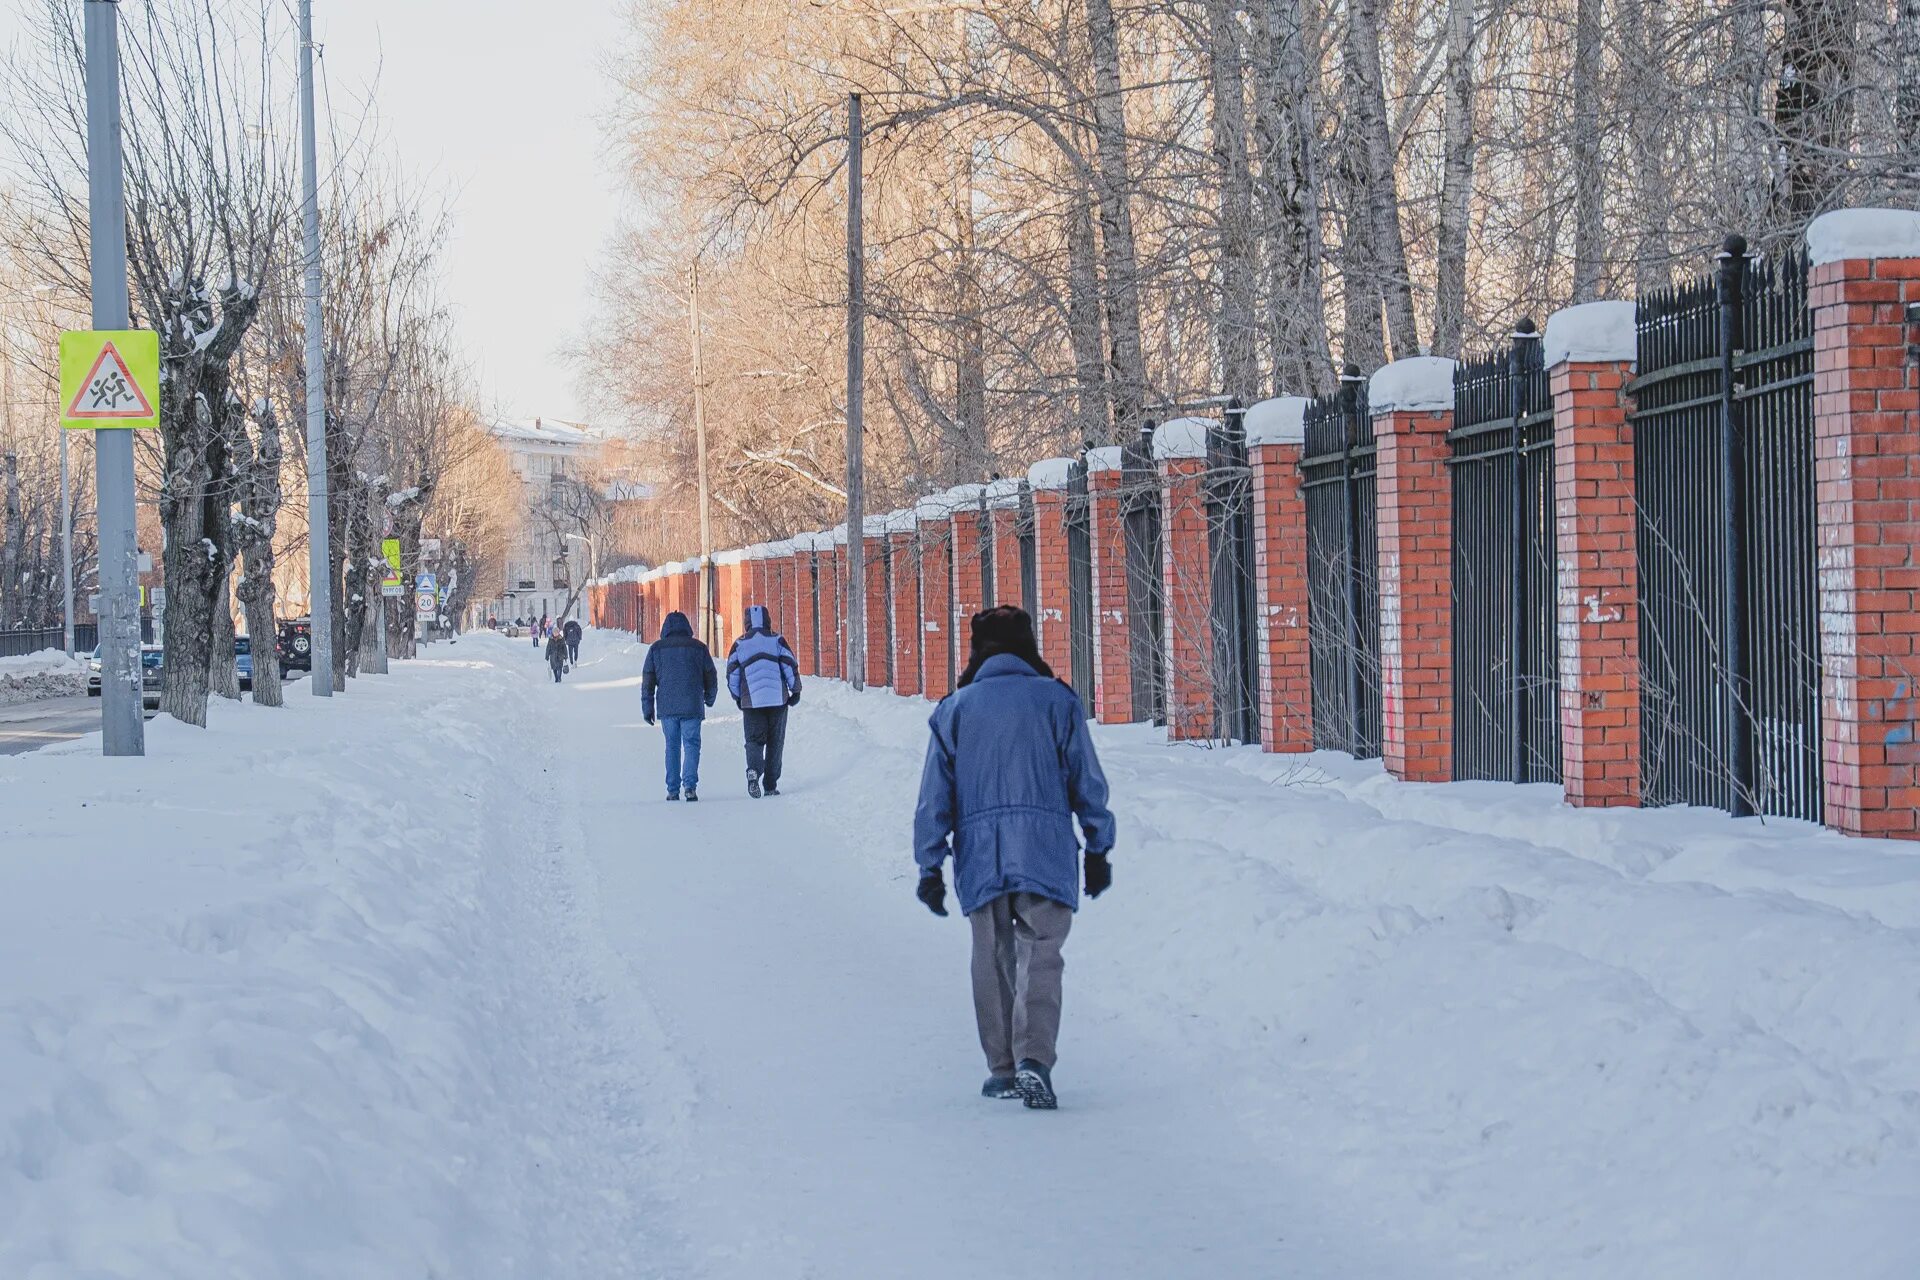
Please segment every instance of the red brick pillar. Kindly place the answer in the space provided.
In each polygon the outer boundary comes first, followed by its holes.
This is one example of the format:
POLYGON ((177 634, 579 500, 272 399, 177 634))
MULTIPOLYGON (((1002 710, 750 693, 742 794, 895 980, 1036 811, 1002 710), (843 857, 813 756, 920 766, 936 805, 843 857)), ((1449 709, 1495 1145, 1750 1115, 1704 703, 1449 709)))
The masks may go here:
POLYGON ((1118 493, 1123 485, 1122 456, 1119 445, 1090 450, 1087 457, 1091 519, 1091 540, 1094 607, 1094 657, 1097 674, 1096 716, 1101 723, 1120 724, 1132 721, 1132 686, 1129 644, 1126 546, 1118 493))
POLYGON ((1036 607, 1034 619, 1041 654, 1060 678, 1071 679, 1071 654, 1069 556, 1064 493, 1073 465, 1072 459, 1055 458, 1034 465, 1029 472, 1028 481, 1033 498, 1036 569, 1036 607))
POLYGON ((887 576, 885 517, 876 517, 867 521, 868 536, 863 539, 863 570, 865 581, 861 595, 865 619, 866 641, 864 682, 868 688, 888 688, 889 678, 887 576))
POLYGON ((949 506, 943 494, 922 500, 916 509, 920 550, 920 598, 922 665, 922 692, 928 699, 937 701, 951 692, 953 676, 961 666, 956 648, 953 622, 951 560, 953 549, 953 533, 949 506))
POLYGON ((1260 669, 1259 690, 1263 750, 1271 752, 1304 752, 1312 749, 1312 697, 1306 509, 1299 468, 1304 444, 1304 417, 1309 401, 1299 396, 1256 403, 1245 415, 1254 490, 1256 605, 1260 669))
POLYGON ((1414 357, 1387 365, 1373 375, 1369 396, 1377 445, 1381 678, 1383 711, 1383 757, 1391 775, 1409 781, 1450 781, 1452 776, 1451 492, 1446 434, 1452 423, 1454 362, 1436 357, 1414 357))
POLYGON ((982 506, 985 486, 967 483, 948 490, 953 536, 953 586, 954 606, 951 630, 956 647, 957 665, 965 667, 970 643, 970 623, 972 616, 984 608, 987 591, 986 552, 990 530, 987 515, 982 506))
POLYGON ((1616 301, 1573 306, 1550 317, 1543 335, 1543 352, 1553 395, 1556 541, 1558 568, 1556 610, 1563 779, 1567 803, 1580 807, 1632 806, 1639 804, 1639 680, 1635 484, 1630 385, 1635 357, 1635 303, 1616 301))
POLYGON ((745 566, 745 584, 744 589, 747 603, 751 605, 762 605, 771 608, 772 603, 769 596, 767 549, 764 543, 747 548, 745 566))
POLYGON ((890 516, 889 542, 891 553, 894 661, 894 691, 904 696, 916 696, 922 691, 920 585, 917 521, 912 510, 890 516))
POLYGON ((1211 574, 1205 482, 1207 469, 1207 420, 1183 417, 1161 425, 1154 434, 1154 454, 1160 471, 1162 495, 1162 579, 1168 683, 1168 734, 1174 741, 1212 738, 1216 734, 1211 574))
POLYGON ((837 679, 842 676, 842 564, 844 547, 840 542, 838 532, 821 535, 817 554, 818 576, 819 643, 818 664, 820 676, 837 679))
POLYGON ((1025 607, 1022 583, 1019 520, 1024 483, 1018 479, 999 479, 988 484, 986 495, 989 507, 988 528, 993 548, 993 597, 995 604, 1025 607))
POLYGON ((814 535, 804 534, 794 539, 795 552, 792 563, 795 592, 794 632, 788 637, 795 650, 803 676, 817 676, 820 670, 816 639, 818 605, 814 582, 816 554, 813 548, 814 535))
POLYGON ((1920 364, 1910 347, 1920 340, 1920 324, 1909 323, 1908 307, 1920 305, 1920 213, 1885 210, 1850 210, 1823 215, 1809 228, 1810 296, 1815 332, 1815 420, 1825 823, 1845 833, 1920 840, 1920 588, 1920 364))

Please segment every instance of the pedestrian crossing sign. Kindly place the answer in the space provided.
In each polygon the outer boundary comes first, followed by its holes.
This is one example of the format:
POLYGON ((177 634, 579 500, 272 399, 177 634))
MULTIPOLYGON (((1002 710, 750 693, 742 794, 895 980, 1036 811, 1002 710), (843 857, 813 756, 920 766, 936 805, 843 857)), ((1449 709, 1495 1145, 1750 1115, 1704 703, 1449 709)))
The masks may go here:
POLYGON ((157 428, 159 424, 159 377, 160 361, 158 335, 150 331, 69 331, 60 335, 61 427, 72 430, 111 428, 157 428))

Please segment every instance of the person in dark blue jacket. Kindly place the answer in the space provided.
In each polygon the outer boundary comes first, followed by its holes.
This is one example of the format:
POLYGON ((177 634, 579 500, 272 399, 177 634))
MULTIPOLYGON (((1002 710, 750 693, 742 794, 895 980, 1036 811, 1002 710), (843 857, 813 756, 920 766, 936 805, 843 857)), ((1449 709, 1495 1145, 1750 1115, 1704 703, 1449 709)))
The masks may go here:
POLYGON ((973 616, 970 660, 954 691, 935 708, 915 821, 915 858, 921 872, 917 896, 935 915, 946 916, 943 862, 952 851, 958 900, 973 929, 972 977, 977 1027, 991 1073, 981 1092, 991 1098, 1021 1097, 1029 1108, 1050 1109, 1057 1105, 1051 1079, 1061 1008, 1062 949, 1078 900, 1082 869, 1088 897, 1098 897, 1111 883, 1109 856, 1117 836, 1107 786, 1077 695, 1041 660, 1028 614, 1005 605, 973 616), (1084 858, 1074 828, 1076 818, 1085 844, 1084 858))
POLYGON ((746 609, 745 631, 730 648, 726 671, 729 693, 743 712, 748 792, 754 798, 779 795, 778 784, 782 771, 788 708, 800 702, 801 680, 796 657, 783 637, 772 630, 769 610, 756 604, 746 609))
POLYGON ((649 649, 643 670, 642 707, 644 720, 650 725, 659 718, 666 742, 666 784, 669 801, 678 801, 684 792, 686 801, 696 801, 702 725, 706 708, 715 705, 718 689, 717 672, 707 645, 694 637, 690 622, 683 612, 674 611, 665 618, 659 637, 649 649))

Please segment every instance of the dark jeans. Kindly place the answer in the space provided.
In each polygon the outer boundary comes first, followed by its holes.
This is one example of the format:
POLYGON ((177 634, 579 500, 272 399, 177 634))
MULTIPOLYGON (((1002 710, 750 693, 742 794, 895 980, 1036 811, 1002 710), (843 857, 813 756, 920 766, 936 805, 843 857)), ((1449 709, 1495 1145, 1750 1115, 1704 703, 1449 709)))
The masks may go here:
POLYGON ((568 646, 569 656, 568 661, 574 665, 578 665, 579 644, 575 641, 569 641, 568 646))
POLYGON ((777 786, 782 770, 788 713, 788 708, 783 706, 769 709, 743 708, 747 766, 749 771, 760 775, 767 786, 777 786))
POLYGON ((564 659, 558 656, 554 656, 550 661, 552 671, 555 683, 562 681, 564 659))

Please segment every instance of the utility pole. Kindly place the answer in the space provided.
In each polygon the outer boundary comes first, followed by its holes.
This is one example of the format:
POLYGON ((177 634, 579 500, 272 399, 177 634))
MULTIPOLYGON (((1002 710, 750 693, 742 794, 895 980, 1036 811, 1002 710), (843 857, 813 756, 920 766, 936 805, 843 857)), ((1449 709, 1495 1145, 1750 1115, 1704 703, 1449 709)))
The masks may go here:
POLYGON ((696 435, 700 545, 698 589, 696 604, 703 639, 711 646, 717 646, 718 632, 713 612, 712 578, 713 574, 708 453, 704 411, 704 374, 700 293, 699 257, 693 260, 691 279, 691 331, 693 370, 693 394, 696 435))
MULTIPOLYGON (((144 676, 139 643, 133 430, 123 427, 95 433, 101 630, 103 753, 108 756, 144 756, 144 676)), ((93 327, 105 331, 125 330, 131 322, 126 259, 126 218, 123 179, 117 0, 86 0, 84 16, 88 115, 90 262, 93 327)))
POLYGON ((320 257, 311 0, 299 0, 299 75, 302 157, 302 209, 305 246, 306 412, 309 541, 311 693, 322 698, 333 695, 332 580, 327 459, 321 262, 320 257))
POLYGON ((863 689, 867 646, 865 606, 865 599, 863 458, 865 341, 864 336, 863 150, 864 138, 861 96, 857 92, 849 96, 849 187, 847 245, 848 284, 847 439, 847 602, 846 675, 854 690, 863 689))
POLYGON ((75 654, 74 586, 72 547, 72 530, 73 526, 68 436, 63 429, 60 433, 60 494, 62 533, 63 577, 63 637, 65 651, 70 659, 75 654))

